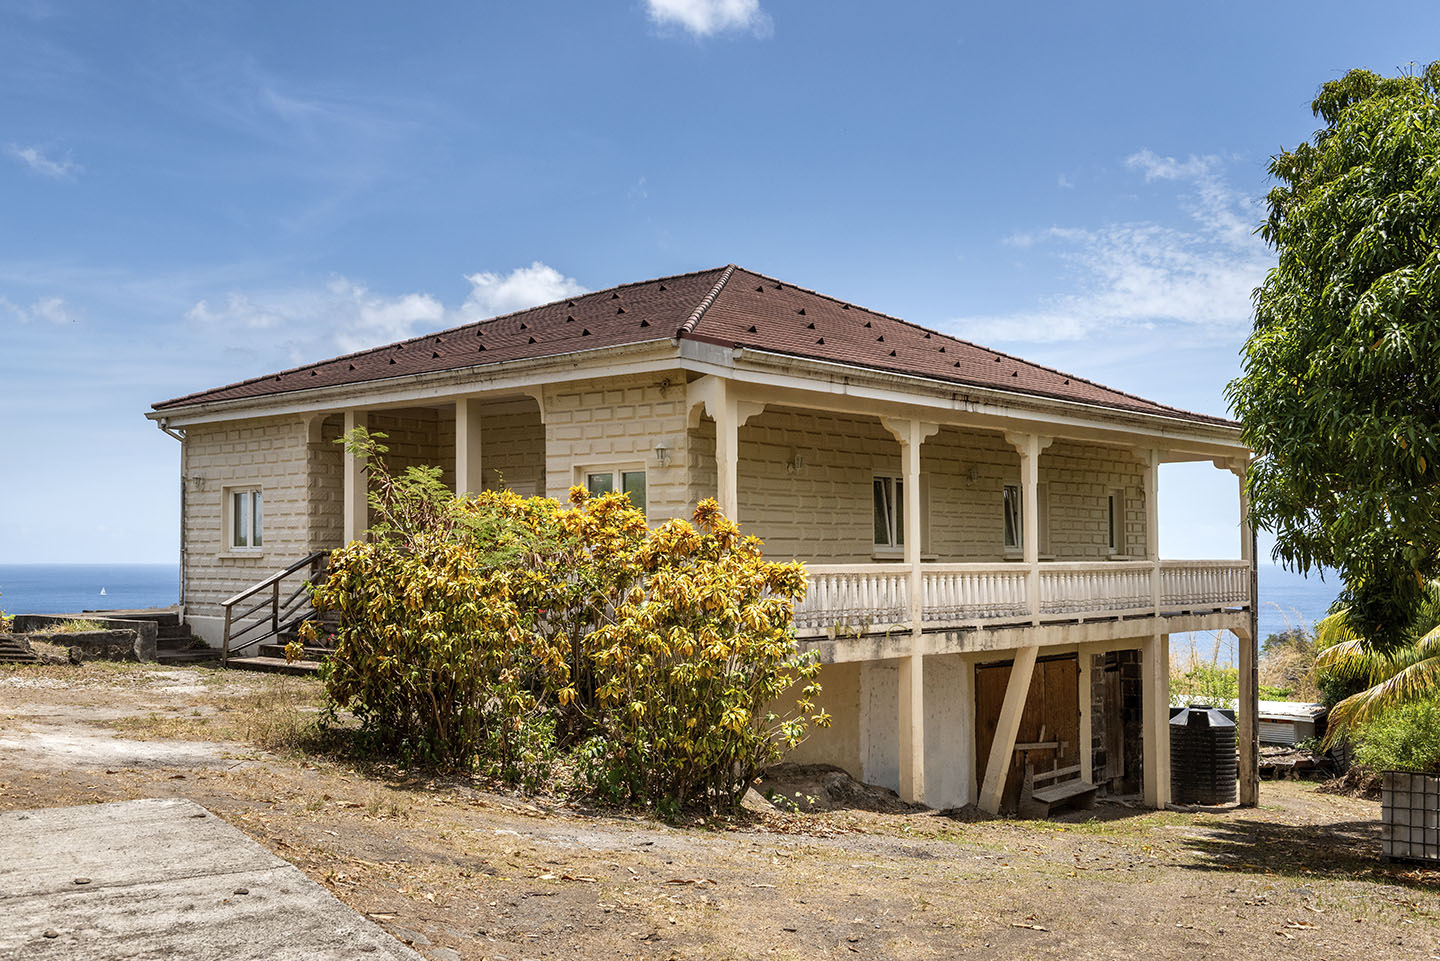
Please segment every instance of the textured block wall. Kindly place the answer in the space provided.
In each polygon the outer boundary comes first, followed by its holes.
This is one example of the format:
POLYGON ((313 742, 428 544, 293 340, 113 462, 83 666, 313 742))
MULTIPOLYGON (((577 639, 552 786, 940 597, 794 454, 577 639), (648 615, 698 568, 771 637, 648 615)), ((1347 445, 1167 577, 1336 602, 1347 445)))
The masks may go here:
MULTIPOLYGON (((768 556, 836 563, 866 563, 874 554, 873 477, 901 474, 900 446, 875 418, 771 407, 740 428, 739 511, 745 530, 764 539, 768 556), (804 464, 797 471, 789 468, 798 453, 804 464)), ((943 561, 993 562, 1003 558, 1003 486, 1019 483, 1020 455, 998 434, 945 427, 922 446, 922 497, 927 505, 923 551, 943 561)), ((1120 552, 1144 553, 1143 467, 1128 451, 1059 441, 1041 455, 1040 472, 1048 521, 1042 552, 1062 560, 1091 560, 1108 558, 1108 492, 1113 489, 1124 490, 1126 544, 1120 552)), ((691 503, 715 493, 715 424, 708 417, 688 432, 689 458, 688 498, 691 503)))
POLYGON ((197 425, 188 429, 182 451, 182 471, 187 480, 183 521, 187 612, 219 617, 221 601, 307 553, 311 550, 310 435, 304 419, 297 417, 267 418, 212 425, 197 425), (231 551, 227 542, 225 519, 229 493, 233 488, 259 486, 263 492, 263 549, 259 551, 231 551), (204 490, 195 490, 195 477, 203 478, 204 490))
POLYGON ((549 496, 565 500, 570 486, 581 482, 586 469, 606 468, 646 470, 647 514, 653 525, 675 516, 690 517, 691 511, 687 481, 687 401, 682 372, 667 376, 660 374, 550 385, 545 388, 546 482, 549 496), (653 449, 662 442, 668 450, 668 464, 660 467, 653 449))

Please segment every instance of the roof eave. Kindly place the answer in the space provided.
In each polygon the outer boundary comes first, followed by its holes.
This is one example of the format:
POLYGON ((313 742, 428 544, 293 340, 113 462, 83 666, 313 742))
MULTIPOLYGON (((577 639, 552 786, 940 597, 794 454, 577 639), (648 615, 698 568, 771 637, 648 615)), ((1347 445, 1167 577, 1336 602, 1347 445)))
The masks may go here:
POLYGON ((512 390, 559 381, 581 379, 611 372, 618 364, 646 369, 678 359, 677 342, 670 336, 632 343, 449 369, 240 398, 155 408, 144 413, 150 421, 167 421, 178 426, 215 420, 231 420, 243 417, 259 417, 427 401, 488 390, 512 390), (555 371, 564 366, 563 377, 525 378, 535 370, 555 371))

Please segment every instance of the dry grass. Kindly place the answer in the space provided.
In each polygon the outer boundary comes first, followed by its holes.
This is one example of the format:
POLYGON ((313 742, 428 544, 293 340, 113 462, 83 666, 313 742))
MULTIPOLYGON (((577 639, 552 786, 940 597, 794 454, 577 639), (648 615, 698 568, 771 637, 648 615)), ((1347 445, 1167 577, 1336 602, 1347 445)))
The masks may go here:
POLYGON ((63 621, 45 625, 37 629, 34 633, 61 634, 81 633, 107 630, 106 626, 99 621, 87 619, 71 619, 63 621))
POLYGON ((203 712, 197 709, 182 715, 185 705, 178 705, 163 713, 154 711, 108 722, 123 737, 140 740, 178 740, 237 741, 265 751, 291 757, 320 750, 323 737, 320 723, 323 693, 319 685, 311 680, 286 677, 266 677, 256 686, 229 696, 217 711, 203 712))

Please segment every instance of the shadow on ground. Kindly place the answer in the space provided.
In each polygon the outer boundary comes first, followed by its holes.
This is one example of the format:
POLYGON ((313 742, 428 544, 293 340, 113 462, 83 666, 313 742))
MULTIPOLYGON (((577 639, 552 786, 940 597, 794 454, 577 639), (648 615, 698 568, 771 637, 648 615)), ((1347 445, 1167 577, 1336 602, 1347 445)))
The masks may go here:
POLYGON ((1381 825, 1377 820, 1337 821, 1322 825, 1287 825, 1252 819, 1233 818, 1213 821, 1205 826, 1205 834, 1191 839, 1190 846, 1201 855, 1200 860, 1180 866, 1193 870, 1245 872, 1353 880, 1366 879, 1380 882, 1432 887, 1440 882, 1440 872, 1415 865, 1388 863, 1381 856, 1381 825))

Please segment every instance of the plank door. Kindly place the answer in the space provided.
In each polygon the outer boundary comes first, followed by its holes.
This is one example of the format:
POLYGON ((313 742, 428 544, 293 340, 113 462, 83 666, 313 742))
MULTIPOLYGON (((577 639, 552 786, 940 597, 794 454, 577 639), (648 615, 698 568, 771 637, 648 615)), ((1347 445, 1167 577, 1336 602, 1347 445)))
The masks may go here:
MULTIPOLYGON (((1016 739, 1017 743, 1062 740, 1060 750, 1030 750, 1027 755, 1013 753, 1001 802, 1001 811, 1012 812, 1017 809, 1022 788, 1026 755, 1036 771, 1079 764, 1079 682, 1078 659, 1074 654, 1036 661, 1016 739)), ((975 711, 977 783, 982 784, 1010 676, 1012 662, 977 666, 975 682, 976 700, 975 711)))

